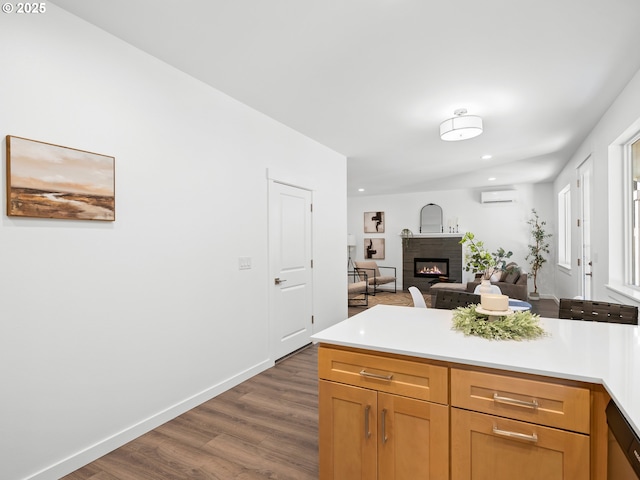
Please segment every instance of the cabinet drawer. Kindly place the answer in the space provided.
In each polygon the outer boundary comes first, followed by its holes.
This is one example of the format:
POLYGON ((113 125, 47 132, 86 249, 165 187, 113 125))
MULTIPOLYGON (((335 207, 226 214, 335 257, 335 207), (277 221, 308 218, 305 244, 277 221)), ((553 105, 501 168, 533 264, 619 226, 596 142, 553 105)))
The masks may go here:
POLYGON ((349 351, 320 346, 318 352, 318 366, 320 378, 384 392, 420 399, 443 404, 448 404, 448 368, 430 364, 426 361, 401 359, 360 352, 349 351))
POLYGON ((589 436, 582 434, 489 415, 451 408, 451 480, 500 479, 586 480, 590 478, 590 444, 589 436))
POLYGON ((585 433, 590 433, 590 394, 589 389, 515 377, 451 368, 451 402, 453 406, 549 426, 585 433))

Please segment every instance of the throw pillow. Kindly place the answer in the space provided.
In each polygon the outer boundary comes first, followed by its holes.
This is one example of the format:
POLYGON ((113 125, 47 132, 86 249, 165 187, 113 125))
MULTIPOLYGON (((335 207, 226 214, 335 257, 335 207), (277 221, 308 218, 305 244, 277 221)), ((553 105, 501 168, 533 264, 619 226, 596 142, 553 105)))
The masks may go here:
POLYGON ((518 267, 513 267, 509 272, 503 281, 507 283, 511 283, 515 284, 518 280, 520 276, 521 272, 520 268, 518 267))
POLYGON ((513 262, 509 262, 505 267, 505 270, 502 272, 501 281, 505 282, 507 277, 514 269, 518 268, 517 263, 513 262))

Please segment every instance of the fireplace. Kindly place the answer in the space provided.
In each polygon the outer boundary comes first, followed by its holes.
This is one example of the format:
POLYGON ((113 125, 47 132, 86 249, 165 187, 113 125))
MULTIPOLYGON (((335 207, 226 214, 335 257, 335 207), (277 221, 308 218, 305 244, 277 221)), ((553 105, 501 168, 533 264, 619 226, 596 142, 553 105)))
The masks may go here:
POLYGON ((448 278, 449 274, 449 258, 414 258, 414 277, 420 277, 435 278, 443 276, 448 278))
POLYGON ((438 277, 447 277, 448 282, 462 282, 463 276, 463 266, 462 262, 463 252, 460 242, 463 234, 435 234, 417 235, 411 238, 403 239, 403 288, 406 289, 410 286, 415 286, 425 293, 429 291, 432 285, 440 280, 438 277), (437 268, 446 273, 440 274, 432 273, 416 274, 423 269, 419 262, 425 261, 438 262, 437 268))

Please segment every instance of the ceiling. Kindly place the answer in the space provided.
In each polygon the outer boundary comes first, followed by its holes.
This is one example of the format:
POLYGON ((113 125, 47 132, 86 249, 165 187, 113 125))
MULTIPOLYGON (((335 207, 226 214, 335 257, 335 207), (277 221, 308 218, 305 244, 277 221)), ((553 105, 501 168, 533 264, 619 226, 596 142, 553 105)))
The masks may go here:
POLYGON ((553 179, 640 66, 640 2, 636 0, 484 0, 452 0, 438 2, 427 0, 74 0, 54 0, 57 5, 150 54, 348 157, 348 195, 373 195, 441 189, 498 187, 553 179), (484 134, 471 140, 447 143, 439 139, 439 124, 460 107, 484 119, 484 134))

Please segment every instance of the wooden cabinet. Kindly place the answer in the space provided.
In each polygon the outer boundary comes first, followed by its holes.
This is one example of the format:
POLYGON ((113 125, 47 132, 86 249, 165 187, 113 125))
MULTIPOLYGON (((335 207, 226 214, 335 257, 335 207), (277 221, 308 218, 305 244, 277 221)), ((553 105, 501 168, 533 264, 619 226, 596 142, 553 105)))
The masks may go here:
POLYGON ((506 480, 510 479, 527 480, 556 480, 577 479, 586 480, 590 478, 589 447, 589 437, 581 434, 469 411, 452 407, 451 420, 452 480, 506 480))
POLYGON ((319 380, 319 458, 321 479, 375 479, 377 474, 377 392, 357 387, 319 380))
POLYGON ((392 480, 396 479, 479 480, 561 480, 601 480, 606 478, 606 455, 601 452, 607 428, 603 410, 608 398, 605 392, 583 383, 537 376, 348 348, 321 345, 318 352, 319 385, 320 479, 392 480))
POLYGON ((504 480, 516 478, 521 480, 590 479, 590 389, 510 376, 451 368, 451 448, 452 480, 504 480))
POLYGON ((574 431, 588 434, 590 430, 590 390, 587 388, 517 377, 512 375, 491 373, 451 368, 451 405, 476 411, 574 431))
POLYGON ((319 347, 319 377, 320 478, 324 480, 333 479, 416 479, 449 479, 449 418, 447 402, 448 396, 448 369, 425 362, 330 348, 319 347), (444 402, 440 404, 425 400, 434 398, 444 402))
POLYGON ((378 438, 378 479, 447 479, 449 474, 449 414, 447 406, 384 393, 378 393, 378 412, 381 423, 378 438))

